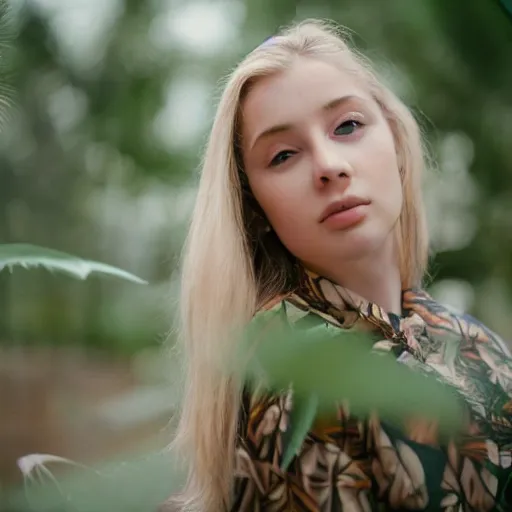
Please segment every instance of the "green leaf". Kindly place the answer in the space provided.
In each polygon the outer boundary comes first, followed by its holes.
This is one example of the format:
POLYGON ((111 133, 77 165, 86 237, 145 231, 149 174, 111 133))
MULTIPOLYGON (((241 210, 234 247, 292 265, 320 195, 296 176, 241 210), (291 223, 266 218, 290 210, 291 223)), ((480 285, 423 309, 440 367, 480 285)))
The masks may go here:
POLYGON ((462 418, 461 398, 454 388, 442 382, 425 368, 425 373, 413 370, 396 361, 391 353, 371 351, 376 338, 366 333, 322 327, 305 330, 282 328, 266 331, 252 348, 254 363, 249 368, 248 379, 254 381, 261 380, 261 375, 265 376, 264 383, 277 392, 292 385, 294 396, 303 399, 313 394, 318 398, 318 414, 332 413, 336 403, 348 401, 351 411, 357 415, 366 415, 376 412, 385 420, 399 422, 412 415, 437 420, 441 434, 452 433, 461 426, 462 418))
POLYGON ((29 244, 0 244, 0 271, 18 266, 25 268, 43 267, 50 271, 54 271, 63 273, 79 279, 85 280, 92 273, 97 273, 109 275, 140 284, 147 284, 147 282, 132 274, 116 267, 99 262, 84 260, 74 256, 55 250, 36 246, 29 244))
POLYGON ((178 492, 183 485, 183 473, 175 454, 161 448, 161 439, 151 439, 150 441, 139 444, 134 448, 88 466, 76 463, 74 469, 64 470, 70 461, 58 462, 58 458, 42 454, 36 454, 37 463, 33 464, 32 470, 28 475, 24 475, 24 484, 14 487, 1 487, 0 492, 0 511, 45 512, 128 512, 155 511, 173 493, 178 492))
POLYGON ((314 421, 318 411, 318 396, 311 394, 302 399, 297 396, 294 400, 293 407, 289 418, 290 426, 283 436, 283 441, 285 448, 281 465, 281 469, 286 471, 294 457, 300 450, 303 442, 314 421))

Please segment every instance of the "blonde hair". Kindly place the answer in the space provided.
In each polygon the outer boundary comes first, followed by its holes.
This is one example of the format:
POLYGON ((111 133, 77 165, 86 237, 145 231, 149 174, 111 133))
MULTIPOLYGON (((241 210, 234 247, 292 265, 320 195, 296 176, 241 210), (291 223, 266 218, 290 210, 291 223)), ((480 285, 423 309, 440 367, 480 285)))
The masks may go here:
POLYGON ((381 108, 393 132, 404 193, 403 209, 397 227, 402 287, 419 286, 427 264, 427 238, 421 192, 421 175, 425 162, 425 153, 418 125, 410 111, 379 79, 367 60, 350 46, 344 32, 328 23, 310 20, 289 27, 250 53, 230 75, 220 100, 205 154, 197 198, 184 253, 181 296, 181 337, 187 365, 184 401, 175 441, 190 466, 185 490, 170 500, 180 510, 217 512, 229 508, 231 498, 240 385, 235 375, 227 376, 221 362, 235 351, 236 334, 251 318, 259 306, 277 294, 286 292, 293 284, 291 257, 278 240, 259 237, 252 219, 258 218, 257 206, 252 198, 242 171, 238 143, 241 104, 255 80, 287 69, 298 56, 322 59, 340 67, 358 77, 381 108))

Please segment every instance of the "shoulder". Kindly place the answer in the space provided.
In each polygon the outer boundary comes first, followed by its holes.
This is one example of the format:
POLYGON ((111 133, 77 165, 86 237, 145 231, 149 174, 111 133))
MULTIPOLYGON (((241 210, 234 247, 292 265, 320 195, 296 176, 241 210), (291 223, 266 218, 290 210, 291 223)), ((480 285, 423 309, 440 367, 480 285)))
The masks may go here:
POLYGON ((466 339, 475 341, 489 346, 494 351, 508 358, 512 357, 510 346, 510 344, 504 341, 503 338, 480 321, 467 313, 460 313, 456 312, 454 315, 464 331, 466 339))
POLYGON ((418 289, 404 291, 404 310, 418 314, 423 320, 431 333, 442 335, 456 335, 463 343, 463 348, 486 346, 492 350, 502 354, 507 357, 511 355, 509 347, 498 334, 493 331, 480 321, 466 312, 458 310, 447 304, 442 303, 434 299, 427 291, 418 289))

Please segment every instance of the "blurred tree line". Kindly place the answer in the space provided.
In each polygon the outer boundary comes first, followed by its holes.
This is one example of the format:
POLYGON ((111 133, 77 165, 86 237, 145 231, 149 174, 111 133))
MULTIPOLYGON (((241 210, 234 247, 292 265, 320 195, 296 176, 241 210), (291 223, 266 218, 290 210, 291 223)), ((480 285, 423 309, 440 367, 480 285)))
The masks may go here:
POLYGON ((512 21, 498 0, 417 0, 304 0, 206 0, 201 2, 178 0, 72 0, 30 0, 2 4, 17 36, 2 52, 9 61, 17 94, 15 111, 0 140, 0 239, 4 242, 30 242, 117 265, 150 281, 149 287, 134 287, 119 282, 99 280, 77 283, 39 271, 0 273, 0 344, 47 343, 96 347, 124 353, 161 342, 169 327, 176 300, 175 271, 193 198, 199 163, 218 93, 217 81, 244 55, 285 23, 309 17, 330 18, 352 29, 355 44, 374 61, 395 90, 416 111, 437 164, 426 179, 425 188, 431 224, 433 253, 430 284, 434 294, 469 310, 506 337, 512 338, 512 321, 508 312, 512 303, 512 138, 512 21))

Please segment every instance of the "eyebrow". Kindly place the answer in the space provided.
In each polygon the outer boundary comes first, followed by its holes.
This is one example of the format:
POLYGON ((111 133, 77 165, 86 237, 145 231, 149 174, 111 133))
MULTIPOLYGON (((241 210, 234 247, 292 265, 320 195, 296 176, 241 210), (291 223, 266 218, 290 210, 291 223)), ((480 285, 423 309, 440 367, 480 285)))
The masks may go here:
MULTIPOLYGON (((261 140, 269 137, 278 133, 289 131, 293 128, 293 124, 289 123, 282 124, 276 125, 266 129, 260 133, 254 138, 250 148, 251 149, 261 140)), ((344 104, 348 103, 352 101, 365 101, 362 97, 355 95, 345 95, 347 96, 340 97, 330 101, 321 107, 321 112, 329 112, 335 109, 344 104)))

